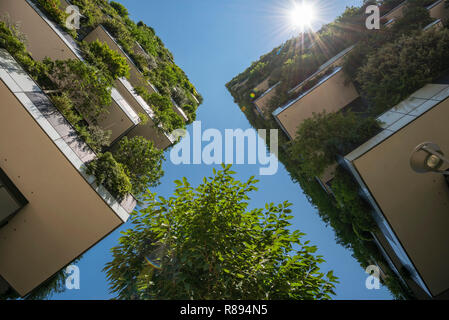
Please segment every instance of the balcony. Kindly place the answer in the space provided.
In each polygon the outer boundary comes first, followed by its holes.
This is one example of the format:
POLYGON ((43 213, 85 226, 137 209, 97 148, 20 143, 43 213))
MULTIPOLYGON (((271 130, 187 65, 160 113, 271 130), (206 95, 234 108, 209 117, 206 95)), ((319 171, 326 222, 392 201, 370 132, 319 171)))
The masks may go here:
POLYGON ((291 101, 284 106, 277 109, 273 112, 273 116, 288 137, 293 140, 296 136, 296 131, 303 121, 313 116, 313 113, 319 113, 325 111, 328 113, 340 111, 358 98, 359 95, 352 82, 348 83, 345 75, 341 67, 335 67, 329 74, 324 76, 310 89, 295 99, 291 101))
POLYGON ((342 65, 344 61, 344 57, 353 50, 355 46, 354 45, 347 48, 336 55, 319 67, 317 71, 299 84, 293 88, 289 90, 288 94, 297 93, 303 88, 305 84, 314 79, 327 70, 331 68, 335 68, 340 66, 342 65))
POLYGON ((155 113, 142 97, 136 94, 134 88, 128 80, 124 78, 119 78, 116 82, 115 86, 120 93, 126 100, 135 112, 145 114, 148 118, 148 124, 135 126, 126 133, 128 137, 141 136, 152 141, 156 147, 162 150, 167 148, 175 142, 175 138, 163 130, 163 126, 159 124, 159 128, 155 127, 155 113))
POLYGON ((253 91, 258 92, 263 92, 267 91, 270 87, 269 82, 270 84, 270 77, 267 78, 256 86, 253 90, 253 91))
POLYGON ((445 0, 439 0, 427 7, 427 10, 429 10, 430 16, 435 19, 439 19, 443 21, 449 17, 449 8, 446 8, 445 0))
POLYGON ((17 190, 27 202, 20 203, 20 197, 15 193, 20 205, 9 218, 8 223, 0 228, 0 274, 22 297, 28 293, 97 243, 127 220, 136 203, 135 199, 130 196, 120 203, 103 187, 95 184, 94 178, 85 173, 85 164, 96 157, 95 153, 79 138, 76 132, 52 104, 39 87, 23 70, 5 50, 0 50, 0 95, 3 103, 0 109, 0 167, 4 174, 1 178, 2 184, 7 186, 9 195, 14 194, 11 190, 17 190), (5 175, 10 182, 6 182, 5 175))
MULTIPOLYGON (((405 11, 407 1, 405 1, 394 8, 386 14, 381 17, 382 22, 384 27, 389 28, 393 25, 396 21, 404 16, 404 9, 405 11)), ((445 7, 445 0, 437 0, 432 4, 426 7, 429 12, 431 18, 438 19, 442 21, 449 17, 449 9, 445 7)))
POLYGON ((424 26, 423 31, 437 30, 440 29, 444 28, 444 27, 443 23, 441 19, 437 19, 425 27, 424 26))
MULTIPOLYGON (((130 76, 129 81, 133 87, 143 87, 147 89, 151 93, 158 93, 157 89, 147 80, 133 61, 128 55, 123 48, 119 45, 111 34, 101 25, 100 25, 87 35, 83 40, 87 42, 92 42, 98 40, 102 42, 107 43, 110 48, 126 58, 127 61, 130 68, 130 76)), ((183 121, 188 121, 188 118, 182 109, 178 105, 173 105, 173 110, 185 120, 183 121)), ((139 47, 143 50, 140 46, 139 47)))
POLYGON ((381 17, 381 23, 382 23, 384 27, 388 28, 392 26, 396 20, 402 18, 404 14, 404 10, 406 6, 407 1, 404 1, 398 5, 388 12, 381 17))
POLYGON ((275 89, 279 86, 280 82, 276 83, 276 84, 269 88, 253 102, 259 114, 266 118, 267 118, 270 111, 268 107, 269 107, 268 104, 271 99, 276 95, 276 91, 275 89))
MULTIPOLYGON (((26 41, 27 49, 35 60, 42 60, 47 57, 56 60, 63 60, 76 59, 82 61, 81 51, 76 43, 70 35, 64 32, 61 28, 51 21, 37 8, 35 4, 28 0, 2 0, 0 3, 0 11, 5 13, 9 16, 10 20, 20 25, 20 30, 26 37, 26 41)), ((98 120, 98 125, 105 130, 111 130, 111 142, 116 141, 139 123, 140 119, 138 115, 116 89, 112 89, 111 95, 113 100, 112 104, 108 109, 108 115, 98 120)))
POLYGON ((449 276, 447 272, 449 265, 449 251, 447 250, 449 221, 449 189, 443 176, 436 174, 417 174, 410 168, 410 156, 416 146, 423 142, 432 141, 440 145, 445 152, 449 152, 449 144, 447 120, 449 119, 449 84, 429 84, 378 118, 382 123, 383 131, 344 157, 344 163, 358 182, 366 198, 374 209, 374 217, 380 229, 397 257, 410 273, 415 283, 431 297, 439 297, 449 289, 449 276))

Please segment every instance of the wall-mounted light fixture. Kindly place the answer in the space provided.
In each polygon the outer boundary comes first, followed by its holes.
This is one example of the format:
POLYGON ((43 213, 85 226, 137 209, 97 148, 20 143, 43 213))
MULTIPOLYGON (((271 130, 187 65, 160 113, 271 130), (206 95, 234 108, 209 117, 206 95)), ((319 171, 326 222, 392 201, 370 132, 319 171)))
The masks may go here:
POLYGON ((437 144, 429 142, 420 144, 416 147, 411 156, 410 161, 411 168, 418 173, 425 173, 432 172, 439 173, 445 175, 447 181, 449 184, 449 159, 445 157, 445 156, 441 149, 437 144))

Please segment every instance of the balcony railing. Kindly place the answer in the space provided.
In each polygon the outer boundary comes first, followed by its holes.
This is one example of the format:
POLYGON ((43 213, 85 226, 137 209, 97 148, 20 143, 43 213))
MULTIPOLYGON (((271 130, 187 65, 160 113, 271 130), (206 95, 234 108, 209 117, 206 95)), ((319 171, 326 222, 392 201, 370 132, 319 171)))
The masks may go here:
POLYGON ((336 55, 330 59, 318 68, 316 72, 303 81, 293 88, 289 90, 289 94, 294 92, 298 89, 300 88, 308 82, 316 77, 321 73, 323 72, 333 64, 342 58, 354 49, 355 45, 354 45, 347 48, 336 55))

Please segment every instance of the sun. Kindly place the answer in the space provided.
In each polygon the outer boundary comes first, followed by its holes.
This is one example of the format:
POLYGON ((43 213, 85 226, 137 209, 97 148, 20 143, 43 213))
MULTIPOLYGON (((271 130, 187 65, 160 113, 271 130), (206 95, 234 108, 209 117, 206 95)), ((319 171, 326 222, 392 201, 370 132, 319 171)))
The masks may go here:
POLYGON ((310 28, 316 17, 315 7, 311 4, 304 1, 300 3, 295 3, 289 13, 290 15, 290 22, 293 28, 298 28, 304 30, 310 28))

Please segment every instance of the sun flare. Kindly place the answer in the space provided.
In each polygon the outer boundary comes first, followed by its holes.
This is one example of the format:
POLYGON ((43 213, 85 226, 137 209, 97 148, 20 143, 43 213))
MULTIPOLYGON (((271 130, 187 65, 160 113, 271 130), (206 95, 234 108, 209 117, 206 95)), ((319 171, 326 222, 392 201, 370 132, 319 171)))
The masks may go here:
POLYGON ((315 9, 313 5, 304 1, 303 2, 294 4, 290 12, 290 22, 293 28, 299 28, 302 30, 310 28, 312 24, 316 18, 316 14, 315 9))

